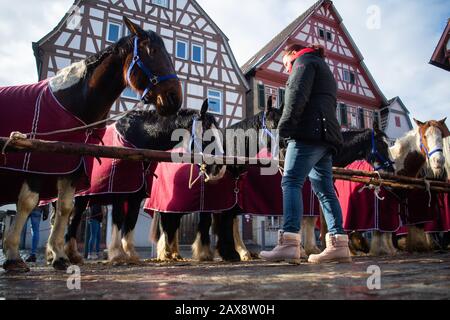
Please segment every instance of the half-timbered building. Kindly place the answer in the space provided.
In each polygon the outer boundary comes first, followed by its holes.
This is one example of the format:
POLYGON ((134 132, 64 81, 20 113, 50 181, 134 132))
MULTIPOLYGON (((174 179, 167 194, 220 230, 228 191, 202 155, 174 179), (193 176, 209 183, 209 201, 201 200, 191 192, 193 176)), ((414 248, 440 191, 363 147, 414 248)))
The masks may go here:
MULTIPOLYGON (((162 36, 168 51, 172 56, 176 70, 183 83, 184 107, 200 109, 204 98, 210 98, 210 112, 216 114, 221 127, 228 126, 245 118, 245 96, 248 85, 236 61, 226 36, 205 12, 195 0, 76 0, 70 10, 50 33, 33 45, 40 79, 51 77, 60 69, 100 51, 129 33, 122 22, 122 17, 125 16, 145 29, 154 31, 162 36)), ((126 89, 110 111, 115 114, 125 111, 136 103, 138 97, 131 89, 126 89)))
POLYGON ((247 96, 247 113, 252 114, 257 112, 259 107, 264 105, 266 98, 271 95, 276 97, 278 106, 282 103, 284 96, 284 89, 288 76, 284 69, 282 61, 282 52, 286 46, 295 43, 304 46, 314 43, 319 43, 325 47, 327 56, 326 60, 334 75, 338 85, 338 101, 337 112, 338 118, 344 128, 368 128, 372 127, 374 119, 379 119, 379 112, 382 107, 387 105, 387 101, 365 64, 362 55, 343 23, 342 19, 332 1, 326 0, 319 0, 304 13, 291 23, 248 61, 242 68, 248 80, 252 90, 247 96))
POLYGON ((446 27, 444 31, 434 52, 430 61, 431 64, 448 71, 450 71, 450 17, 447 22, 446 27))

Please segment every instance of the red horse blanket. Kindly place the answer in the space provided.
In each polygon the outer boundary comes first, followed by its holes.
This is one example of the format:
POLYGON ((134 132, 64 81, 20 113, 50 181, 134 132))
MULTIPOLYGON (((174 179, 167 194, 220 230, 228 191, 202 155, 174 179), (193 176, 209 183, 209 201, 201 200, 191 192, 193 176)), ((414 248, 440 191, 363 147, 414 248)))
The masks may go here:
MULTIPOLYGON (((140 191, 145 185, 148 191, 152 186, 146 186, 147 181, 152 182, 152 179, 146 179, 147 174, 152 175, 156 165, 151 165, 146 171, 143 162, 136 162, 117 159, 100 158, 100 162, 91 158, 91 168, 90 177, 91 185, 89 189, 76 195, 79 196, 101 196, 99 195, 110 196, 116 194, 134 193, 140 191)), ((136 148, 133 144, 127 141, 116 129, 115 124, 112 124, 105 129, 101 135, 103 143, 108 146, 115 147, 136 148)))
MULTIPOLYGON (((399 209, 399 203, 393 195, 382 188, 379 195, 385 199, 382 201, 377 198, 373 190, 364 189, 364 184, 346 181, 338 180, 335 184, 343 213, 344 227, 345 231, 371 231, 394 232, 400 228, 399 209)), ((374 171, 373 167, 366 161, 357 161, 346 168, 351 170, 374 171)))
POLYGON ((438 212, 434 221, 430 223, 427 223, 425 228, 426 232, 432 233, 437 232, 450 232, 450 207, 449 194, 439 194, 438 197, 438 209, 437 207, 438 212))
MULTIPOLYGON (((46 80, 32 85, 5 87, 0 88, 0 136, 9 137, 12 131, 18 131, 27 135, 31 138, 39 138, 52 141, 58 141, 82 143, 88 142, 91 132, 87 130, 41 136, 37 134, 79 127, 86 124, 66 110, 55 98, 46 80)), ((23 175, 17 176, 21 173, 32 173, 46 175, 42 179, 43 189, 41 193, 41 198, 51 198, 56 197, 56 176, 72 173, 83 165, 83 157, 67 155, 51 155, 50 154, 37 153, 11 153, 4 156, 0 154, 0 178, 8 183, 2 183, 0 194, 0 204, 17 202, 17 196, 23 181, 23 175)))
MULTIPOLYGON (((156 211, 166 213, 214 212, 230 210, 237 204, 237 197, 235 191, 236 187, 236 183, 232 177, 227 173, 225 177, 217 183, 205 183, 203 178, 199 179, 190 190, 189 186, 191 171, 191 164, 163 163, 159 163, 155 171, 153 179, 150 198, 146 200, 144 208, 148 212, 156 211)), ((193 166, 192 180, 195 180, 199 175, 199 169, 197 165, 193 166)), ((184 150, 174 150, 171 152, 178 152, 184 150)))
MULTIPOLYGON (((279 172, 275 175, 261 175, 261 168, 251 167, 246 174, 242 176, 241 180, 239 198, 239 204, 244 214, 279 216, 283 216, 283 197, 281 185, 282 177, 279 172)), ((304 216, 320 216, 320 206, 318 200, 313 191, 309 180, 306 180, 304 185, 302 194, 304 211, 304 216)), ((265 149, 258 154, 258 158, 272 159, 271 154, 265 149)))

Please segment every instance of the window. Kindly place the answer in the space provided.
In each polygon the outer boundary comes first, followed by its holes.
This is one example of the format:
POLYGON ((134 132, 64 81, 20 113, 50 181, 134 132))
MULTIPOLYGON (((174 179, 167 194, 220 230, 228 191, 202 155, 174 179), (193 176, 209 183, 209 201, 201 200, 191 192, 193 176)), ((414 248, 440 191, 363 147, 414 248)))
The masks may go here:
POLYGON ((347 110, 347 106, 345 104, 341 103, 340 106, 340 121, 342 126, 347 126, 348 124, 347 110))
POLYGON ((319 35, 321 39, 322 37, 322 40, 325 36, 325 31, 324 30, 319 28, 319 35))
POLYGON ((282 104, 283 105, 285 101, 285 90, 284 88, 280 88, 279 91, 279 103, 278 107, 281 108, 282 104))
POLYGON ((401 128, 401 118, 398 116, 396 116, 395 119, 396 127, 401 128))
POLYGON ((187 60, 188 58, 188 44, 186 41, 178 40, 176 42, 176 57, 182 59, 187 60))
POLYGON ((350 84, 355 84, 355 75, 354 73, 349 71, 350 70, 344 70, 343 73, 344 81, 347 82, 352 83, 350 84))
POLYGON ((138 94, 133 91, 130 87, 127 87, 122 93, 122 97, 132 99, 139 100, 139 98, 138 94))
POLYGON ((108 22, 108 28, 107 37, 107 41, 112 42, 117 42, 121 37, 122 24, 112 22, 108 22))
POLYGON ((169 8, 169 0, 152 0, 152 4, 154 4, 162 7, 169 8))
POLYGON ((209 108, 209 112, 217 114, 223 114, 222 109, 222 92, 217 90, 210 89, 208 90, 209 108))
POLYGON ((360 108, 359 109, 359 124, 361 129, 365 129, 365 114, 364 109, 360 108))
POLYGON ((199 63, 203 63, 203 46, 195 44, 192 44, 192 51, 191 55, 192 57, 192 61, 199 63))
POLYGON ((264 84, 258 84, 258 107, 261 109, 265 109, 266 105, 265 91, 265 87, 264 84))
POLYGON ((328 41, 332 41, 332 33, 328 31, 327 31, 326 35, 327 33, 327 39, 328 41))

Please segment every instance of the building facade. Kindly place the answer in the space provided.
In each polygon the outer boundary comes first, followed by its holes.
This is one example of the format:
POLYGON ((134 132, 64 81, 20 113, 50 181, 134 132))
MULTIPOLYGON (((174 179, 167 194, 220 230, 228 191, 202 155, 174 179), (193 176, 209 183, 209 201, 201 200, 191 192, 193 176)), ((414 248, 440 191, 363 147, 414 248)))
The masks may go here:
POLYGON ((387 106, 380 111, 381 119, 381 128, 386 134, 392 146, 396 140, 404 136, 409 131, 413 130, 413 125, 410 117, 410 113, 399 97, 395 97, 389 101, 387 106))
MULTIPOLYGON (((163 38, 168 52, 172 56, 176 71, 183 83, 184 108, 200 109, 204 99, 210 98, 210 112, 216 114, 220 127, 226 127, 245 118, 245 96, 248 85, 235 59, 227 38, 195 0, 77 0, 55 29, 33 45, 38 68, 39 80, 54 76, 58 70, 98 52, 111 45, 122 37, 128 35, 128 31, 122 21, 124 15, 145 29, 155 31, 163 38)), ((125 111, 134 106, 139 97, 131 90, 127 88, 113 107, 110 113, 115 114, 125 111)))
POLYGON ((444 31, 434 52, 430 61, 431 64, 450 72, 450 19, 449 17, 444 31))

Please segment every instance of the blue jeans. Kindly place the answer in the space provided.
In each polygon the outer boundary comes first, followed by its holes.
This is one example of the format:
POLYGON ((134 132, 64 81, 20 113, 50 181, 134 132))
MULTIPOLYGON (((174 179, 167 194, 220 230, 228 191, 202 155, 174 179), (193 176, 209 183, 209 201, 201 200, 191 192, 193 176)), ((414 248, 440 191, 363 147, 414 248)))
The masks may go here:
POLYGON ((100 253, 100 238, 101 240, 100 223, 95 219, 90 219, 88 223, 89 223, 90 229, 89 249, 89 253, 93 253, 94 248, 95 246, 96 253, 100 253))
POLYGON ((32 255, 36 255, 40 237, 40 229, 39 231, 40 226, 40 222, 42 217, 42 213, 43 213, 40 209, 36 209, 31 212, 31 213, 29 217, 31 224, 32 245, 31 253, 32 255))
POLYGON ((284 224, 283 228, 284 232, 299 233, 304 210, 303 205, 302 189, 307 176, 309 176, 313 190, 319 200, 328 228, 330 234, 344 234, 342 212, 334 187, 332 168, 332 155, 331 151, 328 147, 320 145, 313 145, 298 141, 291 140, 288 145, 285 162, 284 175, 282 180, 284 215, 284 224))

